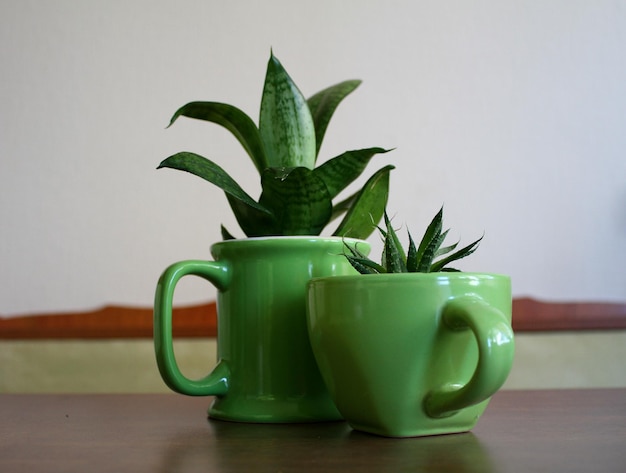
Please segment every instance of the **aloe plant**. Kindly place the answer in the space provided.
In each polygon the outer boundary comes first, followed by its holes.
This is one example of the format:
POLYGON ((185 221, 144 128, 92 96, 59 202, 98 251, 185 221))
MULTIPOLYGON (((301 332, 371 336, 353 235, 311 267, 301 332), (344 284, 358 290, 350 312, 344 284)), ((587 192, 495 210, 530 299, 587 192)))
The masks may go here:
MULTIPOLYGON (((250 117, 235 106, 217 102, 190 102, 176 111, 170 122, 169 127, 181 116, 215 123, 229 130, 241 144, 259 173, 262 191, 258 201, 246 193, 224 169, 211 160, 192 152, 179 152, 162 161, 158 168, 169 168, 189 172, 206 180, 224 191, 230 206, 243 232, 250 237, 276 235, 318 235, 335 218, 345 215, 332 235, 365 239, 374 231, 384 212, 389 192, 389 174, 393 166, 384 166, 371 176, 362 188, 342 201, 333 203, 334 199, 356 179, 361 175, 372 157, 390 151, 377 147, 347 151, 316 167, 317 158, 328 125, 339 103, 360 85, 360 80, 348 80, 324 89, 306 100, 278 59, 271 53, 267 68, 261 102, 258 128, 250 117)), ((234 238, 222 225, 222 234, 225 239, 234 238)))
POLYGON ((459 270, 447 266, 452 262, 457 261, 470 255, 477 249, 482 237, 468 245, 456 251, 459 242, 448 246, 442 247, 449 230, 442 231, 443 227, 443 206, 432 220, 418 246, 408 231, 408 251, 405 252, 386 212, 384 213, 385 229, 377 227, 384 239, 384 245, 380 264, 375 262, 359 251, 357 247, 345 245, 349 252, 344 255, 357 271, 362 274, 455 271, 459 270))

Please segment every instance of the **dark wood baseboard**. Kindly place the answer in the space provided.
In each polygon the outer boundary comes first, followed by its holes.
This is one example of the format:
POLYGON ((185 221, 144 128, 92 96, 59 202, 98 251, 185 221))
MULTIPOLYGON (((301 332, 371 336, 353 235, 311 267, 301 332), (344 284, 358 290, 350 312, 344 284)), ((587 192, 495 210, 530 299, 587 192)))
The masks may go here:
MULTIPOLYGON (((120 306, 106 306, 95 311, 70 313, 60 313, 0 319, 0 339, 66 339, 89 338, 151 338, 153 334, 153 308, 139 308, 120 306)), ((215 301, 205 304, 174 308, 173 318, 173 333, 175 337, 215 337, 217 333, 217 318, 215 301)))
POLYGON ((518 298, 513 301, 513 327, 516 332, 566 331, 597 330, 626 330, 626 303, 588 302, 544 302, 529 298, 518 298))
MULTIPOLYGON (((152 309, 117 306, 107 306, 99 310, 84 312, 37 315, 11 318, 0 318, 0 339, 70 339, 151 338, 153 332, 152 309)), ((529 298, 518 298, 513 301, 513 327, 516 332, 541 332, 595 330, 626 330, 626 303, 580 302, 544 302, 529 298)), ((217 319, 215 301, 205 304, 176 308, 173 317, 173 336, 183 338, 206 337, 215 337, 217 333, 217 319)))

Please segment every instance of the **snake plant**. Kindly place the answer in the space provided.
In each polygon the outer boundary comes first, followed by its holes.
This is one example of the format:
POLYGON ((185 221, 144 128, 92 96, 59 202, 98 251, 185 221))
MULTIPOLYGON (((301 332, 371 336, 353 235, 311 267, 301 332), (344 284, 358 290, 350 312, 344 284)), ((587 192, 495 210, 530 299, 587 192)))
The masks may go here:
POLYGON ((349 252, 345 254, 346 258, 359 273, 364 274, 422 272, 457 271, 459 270, 448 267, 448 264, 466 257, 473 253, 478 247, 482 237, 470 244, 456 251, 458 243, 442 247, 449 230, 442 231, 443 227, 443 208, 441 208, 429 225, 418 247, 408 231, 408 252, 405 252, 385 211, 384 218, 386 229, 378 228, 384 239, 383 255, 379 264, 360 252, 358 248, 345 245, 349 252))
MULTIPOLYGON (((258 127, 246 113, 232 105, 216 102, 190 102, 176 111, 170 122, 170 127, 180 116, 212 122, 229 130, 242 146, 259 172, 262 191, 257 201, 246 193, 228 173, 213 161, 192 152, 179 152, 162 161, 158 167, 182 170, 203 178, 223 190, 240 227, 248 237, 276 235, 318 235, 335 218, 345 215, 332 235, 365 239, 374 231, 384 212, 389 192, 389 174, 393 166, 384 166, 371 176, 361 189, 341 201, 333 203, 338 194, 360 176, 373 156, 389 151, 378 147, 347 151, 316 167, 317 158, 328 125, 339 103, 361 84, 359 80, 348 80, 324 89, 306 100, 278 59, 271 53, 267 68, 261 103, 258 127)), ((222 234, 225 239, 234 238, 222 225, 222 234)))

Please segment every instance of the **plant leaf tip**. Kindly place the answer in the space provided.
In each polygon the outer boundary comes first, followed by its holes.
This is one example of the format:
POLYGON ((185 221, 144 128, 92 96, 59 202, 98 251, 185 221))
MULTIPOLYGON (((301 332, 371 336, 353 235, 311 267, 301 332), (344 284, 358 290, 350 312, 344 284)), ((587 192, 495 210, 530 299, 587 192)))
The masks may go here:
POLYGON ((383 213, 386 230, 377 226, 384 241, 384 248, 381 264, 382 270, 378 268, 374 262, 365 258, 361 258, 355 263, 351 261, 353 267, 363 274, 387 272, 393 273, 416 272, 423 272, 427 273, 444 271, 455 272, 460 270, 447 266, 453 262, 464 258, 475 252, 484 237, 484 231, 481 237, 460 250, 453 252, 459 243, 442 248, 442 246, 449 231, 442 231, 443 205, 429 225, 418 247, 417 248, 407 227, 409 242, 408 252, 405 254, 394 229, 386 209, 383 213), (444 255, 440 260, 436 258, 444 255))

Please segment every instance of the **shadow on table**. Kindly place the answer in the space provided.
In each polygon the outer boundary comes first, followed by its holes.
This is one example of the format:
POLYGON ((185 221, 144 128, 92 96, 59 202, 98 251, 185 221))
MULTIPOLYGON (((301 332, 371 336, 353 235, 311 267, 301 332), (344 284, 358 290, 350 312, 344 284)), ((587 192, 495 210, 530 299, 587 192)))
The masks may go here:
POLYGON ((313 424, 248 424, 209 420, 207 429, 182 433, 172 439, 164 450, 161 471, 211 471, 230 472, 253 471, 258 472, 273 471, 343 471, 350 469, 372 472, 407 471, 449 471, 457 473, 472 472, 489 473, 495 470, 487 450, 472 433, 401 439, 383 438, 354 431, 344 422, 337 422, 313 424))

